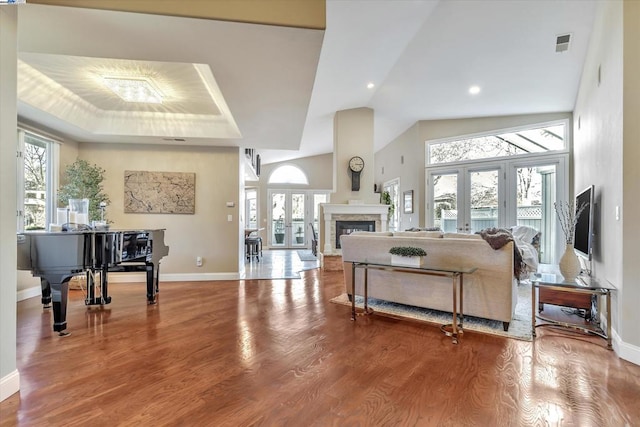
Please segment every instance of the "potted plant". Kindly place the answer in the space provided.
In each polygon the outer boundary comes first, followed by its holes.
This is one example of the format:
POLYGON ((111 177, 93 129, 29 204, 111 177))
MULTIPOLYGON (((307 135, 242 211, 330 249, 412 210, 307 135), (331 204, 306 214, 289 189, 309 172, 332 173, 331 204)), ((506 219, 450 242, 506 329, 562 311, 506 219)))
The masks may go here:
POLYGON ((394 246, 389 249, 389 253, 391 254, 391 264, 395 265, 413 267, 422 267, 424 258, 427 254, 424 249, 418 247, 404 246, 394 246))
POLYGON ((302 226, 298 226, 296 233, 296 243, 298 244, 302 244, 304 241, 303 230, 302 226))
POLYGON ((389 222, 393 216, 395 210, 395 206, 392 202, 391 197, 389 191, 383 191, 381 194, 381 203, 384 204, 389 205, 388 216, 388 217, 389 222))
POLYGON ((284 241, 284 222, 282 218, 278 218, 275 222, 274 227, 274 235, 276 244, 282 244, 284 241))
POLYGON ((89 216, 89 222, 94 221, 101 220, 101 203, 106 206, 110 202, 109 198, 103 191, 103 184, 105 170, 98 166, 89 164, 86 160, 79 159, 67 166, 62 179, 63 183, 58 190, 58 207, 68 207, 70 199, 89 199, 89 205, 88 210, 89 216))

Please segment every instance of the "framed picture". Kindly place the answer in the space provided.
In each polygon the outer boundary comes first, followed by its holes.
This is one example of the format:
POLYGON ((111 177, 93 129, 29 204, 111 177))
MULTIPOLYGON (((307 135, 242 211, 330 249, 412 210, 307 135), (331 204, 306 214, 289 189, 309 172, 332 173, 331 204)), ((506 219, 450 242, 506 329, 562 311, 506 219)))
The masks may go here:
POLYGON ((406 213, 404 214, 413 213, 413 190, 408 190, 404 192, 403 193, 403 208, 404 206, 403 212, 406 213))

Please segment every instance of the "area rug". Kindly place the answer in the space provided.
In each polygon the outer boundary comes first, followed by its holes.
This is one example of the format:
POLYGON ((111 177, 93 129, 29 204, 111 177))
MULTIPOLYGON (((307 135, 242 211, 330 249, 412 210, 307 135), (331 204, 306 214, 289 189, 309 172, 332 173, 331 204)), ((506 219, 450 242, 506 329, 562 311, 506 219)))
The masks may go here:
MULTIPOLYGON (((470 316, 464 316, 464 329, 484 333, 522 340, 532 341, 531 328, 531 284, 523 281, 518 287, 518 298, 515 314, 508 331, 504 332, 502 322, 470 316)), ((453 318, 451 313, 394 303, 369 297, 369 305, 377 314, 408 318, 420 321, 439 324, 450 324, 453 318)), ((339 304, 352 305, 345 292, 329 301, 339 304)), ((363 308, 363 297, 356 296, 356 307, 363 308)))
POLYGON ((313 255, 312 251, 310 250, 298 250, 297 253, 301 261, 317 261, 317 257, 313 255))

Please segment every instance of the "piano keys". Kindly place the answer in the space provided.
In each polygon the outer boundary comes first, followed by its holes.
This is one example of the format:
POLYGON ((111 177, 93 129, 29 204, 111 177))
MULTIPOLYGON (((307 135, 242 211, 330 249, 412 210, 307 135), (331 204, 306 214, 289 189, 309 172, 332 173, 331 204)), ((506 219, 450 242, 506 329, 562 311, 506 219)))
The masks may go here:
POLYGON ((17 246, 18 254, 17 267, 21 270, 30 270, 34 276, 41 278, 43 304, 52 303, 54 320, 53 330, 65 336, 67 327, 66 316, 69 280, 74 276, 87 275, 87 290, 86 305, 101 305, 111 303, 111 298, 108 294, 108 273, 124 271, 145 271, 147 275, 147 299, 150 304, 155 304, 158 288, 158 281, 160 260, 169 253, 169 247, 164 244, 164 228, 154 230, 123 230, 101 231, 96 230, 59 232, 29 232, 19 233, 17 237, 17 246), (96 293, 93 280, 97 272, 100 277, 99 293, 96 293))

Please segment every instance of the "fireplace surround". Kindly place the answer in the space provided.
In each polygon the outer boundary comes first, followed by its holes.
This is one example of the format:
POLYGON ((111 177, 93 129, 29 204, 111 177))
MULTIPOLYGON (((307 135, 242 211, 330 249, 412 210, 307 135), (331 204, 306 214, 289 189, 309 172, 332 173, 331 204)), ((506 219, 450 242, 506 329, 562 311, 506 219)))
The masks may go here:
POLYGON ((333 246, 337 249, 341 248, 340 241, 340 237, 344 234, 350 234, 355 231, 375 231, 375 221, 352 221, 336 220, 335 246, 333 246))
POLYGON ((323 228, 324 244, 322 252, 323 256, 341 255, 341 251, 337 244, 336 236, 337 230, 336 225, 337 221, 372 222, 374 231, 387 231, 387 225, 388 205, 380 204, 365 204, 351 203, 349 204, 321 204, 323 213, 323 228))

